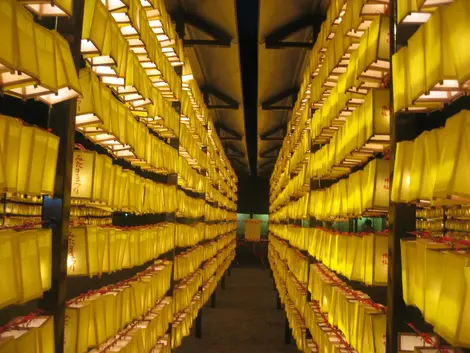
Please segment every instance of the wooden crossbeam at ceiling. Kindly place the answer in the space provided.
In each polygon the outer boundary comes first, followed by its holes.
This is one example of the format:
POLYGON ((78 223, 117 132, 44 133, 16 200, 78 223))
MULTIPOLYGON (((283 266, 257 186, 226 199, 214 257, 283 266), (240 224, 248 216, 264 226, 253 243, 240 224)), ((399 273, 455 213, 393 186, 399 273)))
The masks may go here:
POLYGON ((218 137, 219 135, 220 140, 232 140, 241 141, 242 137, 239 133, 232 129, 224 125, 219 122, 215 126, 218 137), (230 136, 225 136, 225 134, 227 134, 230 136))
POLYGON ((298 87, 293 87, 288 89, 287 89, 266 100, 261 104, 263 110, 289 110, 293 109, 293 105, 296 100, 299 89, 298 87), (291 97, 291 103, 288 105, 275 105, 284 100, 291 97))
POLYGON ((259 165, 258 169, 262 169, 274 163, 275 161, 275 159, 270 159, 265 162, 259 165))
POLYGON ((183 44, 185 47, 204 46, 208 46, 223 47, 227 48, 231 47, 232 39, 231 35, 227 33, 222 29, 207 21, 207 20, 192 13, 188 13, 181 9, 172 14, 172 18, 176 19, 178 26, 188 25, 195 28, 211 37, 213 39, 186 39, 184 35, 179 34, 183 39, 183 44))
POLYGON ((262 158, 274 158, 278 156, 270 156, 271 153, 279 150, 280 149, 282 145, 280 144, 278 145, 276 145, 264 151, 265 152, 260 153, 259 157, 262 158))
POLYGON ((291 22, 284 25, 274 31, 265 37, 265 48, 268 49, 297 48, 306 48, 311 49, 316 40, 319 33, 321 24, 325 19, 324 15, 314 14, 307 14, 300 17, 291 22), (289 36, 307 27, 313 27, 313 36, 312 41, 304 42, 283 41, 289 36))
POLYGON ((281 124, 269 130, 263 134, 260 135, 260 139, 263 141, 283 141, 284 137, 286 133, 286 124, 281 124))
POLYGON ((245 157, 245 153, 239 150, 239 149, 232 145, 226 145, 227 156, 228 158, 245 157))
POLYGON ((239 107, 239 103, 235 100, 224 93, 220 91, 211 85, 205 84, 200 87, 201 92, 203 93, 204 99, 206 104, 209 109, 228 109, 237 110, 239 107), (225 103, 226 104, 210 104, 209 101, 211 96, 225 103))

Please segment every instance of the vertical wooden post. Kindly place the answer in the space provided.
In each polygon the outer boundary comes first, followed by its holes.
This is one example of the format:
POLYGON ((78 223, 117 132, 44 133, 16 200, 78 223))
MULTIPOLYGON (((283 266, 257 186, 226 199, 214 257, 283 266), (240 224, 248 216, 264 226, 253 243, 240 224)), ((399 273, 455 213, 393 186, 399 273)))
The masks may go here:
MULTIPOLYGON (((386 344, 386 353, 394 353, 398 351, 398 334, 406 319, 406 306, 403 299, 400 239, 407 237, 408 232, 415 230, 415 207, 408 205, 399 203, 395 204, 390 201, 389 216, 389 228, 390 232, 388 248, 388 276, 387 299, 387 321, 386 344)), ((391 78, 389 83, 390 97, 390 130, 391 138, 390 171, 389 185, 393 184, 394 165, 397 143, 402 141, 416 138, 415 117, 411 114, 401 119, 400 115, 394 113, 393 100, 393 79, 392 74, 393 70, 391 57, 397 50, 397 0, 391 0, 389 5, 390 27, 390 68, 391 78)))
POLYGON ((215 308, 216 306, 216 290, 212 293, 211 298, 211 308, 215 308))
MULTIPOLYGON (((55 353, 62 353, 64 349, 65 308, 66 300, 67 259, 68 247, 69 225, 71 197, 71 187, 75 126, 75 121, 77 98, 57 104, 52 108, 50 116, 50 127, 53 133, 60 138, 54 192, 54 198, 44 198, 42 210, 42 219, 45 225, 52 228, 52 261, 51 274, 52 282, 51 289, 47 291, 39 302, 40 307, 54 316, 54 325, 55 353)), ((74 0, 73 14, 70 18, 64 17, 58 18, 57 31, 68 41, 75 66, 78 72, 80 67, 81 57, 80 49, 84 8, 84 0, 74 0)))
POLYGON ((290 328, 288 320, 286 315, 285 320, 285 339, 285 343, 286 345, 291 344, 292 332, 291 328, 290 328))
POLYGON ((202 320, 203 308, 201 308, 198 313, 197 317, 196 318, 196 322, 195 335, 196 337, 201 339, 202 337, 202 320))
POLYGON ((224 291, 226 289, 225 274, 223 274, 221 280, 221 287, 224 291))

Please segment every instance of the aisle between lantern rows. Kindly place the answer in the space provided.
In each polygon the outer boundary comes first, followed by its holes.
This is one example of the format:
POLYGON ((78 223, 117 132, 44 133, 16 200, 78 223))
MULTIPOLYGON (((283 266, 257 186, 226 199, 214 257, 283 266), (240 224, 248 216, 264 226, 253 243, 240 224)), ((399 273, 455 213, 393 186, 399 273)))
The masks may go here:
POLYGON ((250 268, 234 268, 231 272, 231 276, 226 278, 226 290, 217 289, 216 308, 204 307, 202 321, 202 339, 197 339, 194 334, 184 339, 183 345, 177 349, 176 353, 192 353, 196 352, 205 353, 259 353, 263 352, 278 353, 296 353, 295 344, 288 345, 284 344, 285 314, 283 310, 276 310, 276 293, 273 289, 272 279, 270 278, 268 269, 250 268))

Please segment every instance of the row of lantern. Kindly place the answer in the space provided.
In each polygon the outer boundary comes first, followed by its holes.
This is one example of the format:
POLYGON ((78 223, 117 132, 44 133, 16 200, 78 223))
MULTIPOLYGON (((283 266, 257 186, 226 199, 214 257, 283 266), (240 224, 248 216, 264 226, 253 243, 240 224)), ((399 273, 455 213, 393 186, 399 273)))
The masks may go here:
POLYGON ((4 93, 24 99, 36 98, 49 105, 55 104, 62 101, 76 97, 81 93, 80 85, 68 42, 55 31, 49 30, 34 22, 33 15, 16 0, 4 0, 0 9, 2 20, 2 31, 5 42, 0 51, 0 87, 4 93))
MULTIPOLYGON (((323 125, 325 127, 330 130, 328 134, 332 136, 328 144, 315 153, 311 154, 308 169, 307 177, 312 178, 335 178, 348 174, 352 167, 362 164, 375 153, 382 152, 390 141, 390 128, 389 91, 386 89, 371 89, 363 100, 363 104, 348 111, 348 116, 336 129, 333 134, 330 126, 331 122, 323 125)), ((322 122, 319 122, 318 129, 318 134, 313 133, 313 135, 320 135, 322 128, 322 122)), ((329 101, 336 96, 332 95, 329 101)), ((312 125, 312 130, 316 129, 312 125)))
POLYGON ((401 240, 403 295, 406 304, 416 306, 422 313, 426 322, 430 323, 433 327, 434 331, 452 345, 462 347, 470 347, 470 338, 468 334, 468 328, 470 324, 470 258, 466 246, 456 245, 431 238, 418 238, 414 240, 401 240))
POLYGON ((151 103, 154 88, 160 89, 162 96, 169 100, 179 99, 181 89, 181 80, 162 51, 163 49, 150 26, 147 14, 139 2, 133 1, 128 2, 132 9, 126 13, 121 11, 111 14, 106 7, 100 0, 85 0, 84 23, 82 34, 81 52, 87 61, 99 75, 103 77, 103 81, 111 86, 134 108, 139 109, 151 103))
MULTIPOLYGON (((89 69, 85 68, 80 71, 80 80, 83 90, 83 97, 77 105, 76 128, 92 141, 105 147, 116 157, 125 159, 135 165, 145 169, 156 170, 162 170, 168 172, 176 172, 178 165, 177 151, 150 133, 144 123, 139 123, 129 109, 114 96, 104 83, 100 82, 97 76, 89 69)), ((179 145, 190 155, 184 156, 190 165, 196 164, 204 168, 207 168, 207 156, 199 147, 186 126, 179 127, 179 117, 173 109, 169 107, 171 112, 164 125, 174 124, 176 129, 174 133, 179 135, 179 145)), ((153 114, 161 114, 160 111, 153 114)))
POLYGON ((204 247, 204 261, 207 261, 215 257, 220 251, 224 249, 230 244, 234 243, 234 242, 236 238, 236 234, 237 233, 233 232, 228 234, 223 235, 217 239, 205 244, 204 247))
POLYGON ((109 286, 98 291, 89 292, 69 301, 66 308, 64 347, 64 353, 84 353, 93 348, 103 351, 107 345, 120 337, 119 333, 130 327, 143 329, 150 328, 151 330, 136 335, 136 339, 141 340, 145 348, 144 352, 149 352, 156 345, 157 341, 166 331, 173 315, 172 308, 172 298, 164 296, 170 287, 171 273, 171 262, 165 261, 159 261, 134 277, 124 282, 109 286), (137 322, 142 322, 142 325, 137 325, 137 322), (141 321, 142 317, 146 319, 141 321), (146 340, 142 339, 147 336, 146 340))
POLYGON ((373 302, 365 293, 354 290, 343 282, 323 264, 313 264, 310 271, 311 281, 309 287, 313 300, 305 308, 306 324, 310 331, 314 340, 319 344, 321 352, 327 352, 334 344, 330 338, 336 336, 340 342, 336 341, 336 344, 348 344, 359 353, 371 352, 378 353, 385 353, 385 347, 386 315, 383 307, 373 302), (325 325, 331 327, 337 327, 336 333, 332 334, 331 330, 325 329, 325 325))
POLYGON ((124 169, 114 163, 110 157, 91 151, 76 150, 73 156, 72 196, 77 204, 89 202, 93 202, 114 209, 140 213, 169 213, 177 211, 179 216, 194 218, 202 217, 207 209, 209 217, 216 218, 228 211, 208 206, 204 200, 192 198, 173 186, 154 182, 148 179, 136 175, 133 171, 124 169), (165 203, 160 202, 165 199, 165 203))
MULTIPOLYGON (((382 286, 387 284, 388 262, 388 234, 369 234, 341 233, 321 228, 305 228, 288 225, 273 225, 269 229, 276 236, 289 242, 292 246, 302 250, 308 251, 310 255, 323 263, 330 269, 344 276, 350 280, 362 282, 367 285, 382 286)), ((304 266, 304 260, 300 255, 297 261, 299 266, 304 266)))
POLYGON ((98 203, 113 209, 144 213, 152 213, 175 212, 177 207, 177 196, 175 186, 168 185, 157 183, 145 178, 136 175, 133 171, 124 169, 120 166, 113 164, 110 157, 90 151, 80 151, 76 150, 73 157, 72 197, 85 203, 90 201, 98 203), (160 201, 165 199, 165 204, 160 201))
POLYGON ((434 204, 466 204, 470 198, 468 190, 468 181, 466 177, 468 162, 470 158, 465 149, 469 145, 466 130, 470 123, 470 111, 465 110, 447 119, 445 127, 424 132, 413 141, 398 142, 395 161, 394 174, 391 197, 394 202, 411 202, 417 200, 425 200, 430 201, 434 204))
POLYGON ((0 351, 3 353, 30 352, 47 353, 55 351, 54 344, 54 319, 52 316, 38 315, 31 315, 33 316, 17 317, 9 323, 7 327, 0 335, 0 351))
POLYGON ((292 335, 300 352, 308 353, 315 352, 319 352, 319 348, 316 342, 311 338, 307 338, 304 315, 306 300, 306 294, 305 287, 299 285, 294 275, 290 273, 286 264, 280 259, 279 255, 274 248, 270 245, 268 249, 268 258, 270 266, 273 271, 273 276, 276 288, 279 294, 280 301, 284 306, 289 326, 292 330, 292 335))
POLYGON ((206 271, 205 266, 200 268, 181 280, 175 287, 173 296, 175 304, 174 305, 174 311, 176 315, 189 306, 193 297, 203 284, 207 282, 214 274, 218 269, 234 251, 234 243, 232 238, 232 247, 223 247, 222 250, 208 260, 209 261, 213 261, 214 266, 210 271, 206 271))
POLYGON ((0 187, 7 193, 25 194, 29 196, 37 196, 43 194, 52 195, 54 188, 59 142, 59 138, 53 134, 37 127, 24 125, 21 120, 0 114, 0 187))
MULTIPOLYGON (((312 117, 311 138, 313 143, 327 143, 351 115, 354 110, 364 102, 364 97, 371 88, 378 88, 382 86, 382 82, 389 70, 388 23, 388 17, 378 16, 371 24, 362 37, 359 45, 355 51, 355 46, 348 46, 348 50, 339 50, 339 54, 350 52, 343 60, 343 67, 334 63, 336 59, 334 50, 326 51, 327 58, 326 63, 328 63, 328 54, 331 58, 331 65, 322 64, 320 70, 324 74, 313 77, 311 91, 316 94, 310 98, 313 107, 319 108, 312 117)), ((332 39, 344 44, 339 38, 343 38, 342 33, 332 39)), ((373 132, 373 137, 383 135, 379 129, 379 133, 373 132)), ((289 146, 297 146, 291 142, 289 146)), ((348 38, 344 33, 345 38, 348 38)))
POLYGON ((281 240, 274 236, 270 235, 269 238, 269 245, 278 253, 281 260, 285 261, 288 266, 289 271, 294 275, 299 282, 304 284, 308 282, 308 258, 302 254, 299 250, 288 245, 285 241, 281 240))
POLYGON ((189 305, 178 314, 174 318, 172 325, 171 344, 172 348, 176 348, 180 346, 184 337, 189 335, 191 331, 191 327, 198 314, 199 311, 207 301, 215 290, 218 282, 235 257, 235 251, 232 251, 229 256, 218 269, 215 275, 203 284, 202 289, 194 295, 189 305))
POLYGON ((203 283, 203 273, 201 269, 198 269, 175 285, 173 297, 174 301, 174 307, 173 305, 174 312, 175 316, 190 305, 192 299, 197 292, 200 288, 203 283))
POLYGON ((304 196, 297 201, 292 202, 270 215, 270 219, 277 222, 288 218, 295 219, 302 219, 312 216, 320 220, 326 220, 338 218, 354 217, 366 214, 384 214, 388 212, 389 200, 389 164, 388 160, 374 159, 362 170, 350 174, 348 179, 342 179, 328 188, 321 190, 311 191, 309 195, 304 196))
POLYGON ((465 39, 470 33, 468 23, 470 19, 470 6, 467 0, 454 0, 451 4, 437 8, 432 14, 427 22, 419 27, 417 31, 408 39, 408 45, 400 49, 393 55, 394 111, 408 111, 412 112, 442 109, 445 103, 449 103, 466 93, 469 89, 468 82, 470 75, 469 65, 470 59, 470 52, 467 48, 465 39))
POLYGON ((206 221, 236 221, 236 212, 230 211, 212 206, 206 203, 205 216, 206 221))
POLYGON ((174 280, 180 280, 191 274, 200 268, 202 263, 212 258, 221 250, 234 241, 234 234, 229 235, 225 235, 203 245, 197 245, 175 257, 174 280))
POLYGON ((207 281, 207 279, 211 278, 222 265, 231 254, 234 254, 236 247, 236 235, 234 234, 233 236, 228 238, 227 244, 220 250, 219 250, 211 257, 205 262, 202 268, 204 281, 207 281))
POLYGON ((52 235, 51 229, 33 229, 29 230, 0 230, 0 267, 4 273, 3 287, 0 293, 0 309, 12 304, 20 304, 42 296, 43 292, 51 288, 52 235))
MULTIPOLYGON (((335 179, 350 173, 351 169, 364 163, 376 153, 383 151, 390 141, 390 134, 389 91, 385 89, 372 89, 365 97, 362 104, 350 113, 344 125, 338 127, 330 142, 318 151, 312 154, 308 153, 308 168, 303 167, 299 174, 290 180, 286 187, 280 194, 276 204, 283 204, 298 192, 303 193, 310 187, 308 180, 315 178, 335 179)), ((330 100, 335 96, 331 95, 330 100)))
POLYGON ((141 265, 169 251, 175 247, 175 232, 179 225, 161 223, 161 225, 142 228, 129 229, 108 227, 84 226, 70 228, 68 243, 67 276, 95 276, 141 265))
MULTIPOLYGON (((190 225, 167 223, 162 223, 158 225, 136 228, 121 228, 88 226, 72 227, 69 236, 67 271, 68 276, 95 276, 141 265, 166 253, 175 247, 193 246, 205 239, 211 239, 218 235, 226 233, 227 228, 222 225, 205 225, 201 223, 190 225)), ((48 273, 50 266, 50 255, 46 258, 47 253, 45 248, 42 252, 46 254, 43 261, 41 257, 41 271, 44 277, 48 279, 43 287, 46 291, 50 286, 50 279, 48 273)), ((214 245, 211 241, 204 247, 210 256, 206 256, 206 259, 213 256, 213 249, 214 245)), ((216 250, 220 250, 222 243, 215 246, 216 250)), ((50 230, 47 238, 50 242, 50 230)), ((41 235, 46 231, 38 231, 41 235)), ((42 238, 40 244, 45 242, 42 238)))
POLYGON ((282 258, 282 252, 285 251, 286 245, 275 244, 271 238, 270 240, 268 250, 269 255, 275 267, 275 271, 278 272, 278 276, 285 286, 286 294, 293 303, 295 308, 303 315, 304 308, 307 302, 307 282, 300 282, 285 259, 282 258))

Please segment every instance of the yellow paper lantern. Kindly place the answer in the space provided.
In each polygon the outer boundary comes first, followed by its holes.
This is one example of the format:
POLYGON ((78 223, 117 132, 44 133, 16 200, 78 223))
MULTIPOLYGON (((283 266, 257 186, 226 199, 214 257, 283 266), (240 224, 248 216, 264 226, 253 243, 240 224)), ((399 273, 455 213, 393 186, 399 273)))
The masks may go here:
POLYGON ((4 287, 0 293, 0 309, 16 302, 20 299, 20 287, 17 281, 16 260, 15 258, 16 254, 14 244, 14 238, 17 235, 11 230, 5 230, 0 232, 0 249, 1 253, 0 260, 0 266, 4 271, 4 281, 5 279, 4 287))
POLYGON ((364 272, 365 276, 364 281, 366 285, 382 286, 387 285, 388 279, 387 280, 388 270, 388 236, 381 234, 376 234, 372 235, 368 235, 364 236, 362 241, 365 246, 364 256, 366 257, 365 262, 365 270, 364 272))
POLYGON ((469 111, 462 111, 447 120, 443 135, 443 141, 445 141, 441 154, 434 190, 434 197, 443 200, 448 199, 461 202, 470 198, 468 190, 468 178, 465 177, 469 166, 470 157, 467 152, 467 138, 470 115, 469 111))
POLYGON ((86 353, 88 349, 89 329, 91 317, 91 310, 92 308, 90 304, 86 302, 79 302, 68 305, 65 311, 64 345, 64 353, 86 353))
MULTIPOLYGON (((37 316, 30 320, 25 323, 20 324, 19 327, 37 331, 37 337, 38 353, 55 353, 54 340, 54 321, 53 317, 49 316, 37 316)), ((20 320, 22 318, 17 318, 20 320)))
POLYGON ((364 81, 363 85, 365 88, 380 87, 385 76, 388 72, 390 67, 389 38, 389 18, 381 15, 379 18, 375 19, 361 39, 360 45, 358 49, 358 60, 356 70, 356 77, 364 81))
POLYGON ((470 325, 468 316, 469 308, 468 302, 470 297, 468 292, 467 284, 468 270, 470 263, 470 258, 465 254, 450 251, 445 254, 444 274, 440 292, 437 314, 438 320, 434 326, 435 332, 441 336, 448 342, 453 345, 460 346, 470 346, 470 338, 468 334, 468 329, 470 325))
POLYGON ((20 298, 21 302, 26 302, 34 298, 40 297, 42 294, 42 287, 40 257, 37 231, 33 230, 19 232, 14 238, 15 260, 16 274, 19 290, 20 288, 20 298))
MULTIPOLYGON (((470 53, 467 45, 464 44, 463 39, 468 36, 470 30, 468 26, 470 18, 470 12, 469 3, 464 0, 453 0, 451 4, 443 9, 442 12, 443 22, 446 27, 446 37, 443 39, 449 41, 450 52, 455 66, 456 75, 460 86, 462 87, 468 88, 468 82, 470 78, 470 73, 469 69, 470 65, 470 53)), ((445 59, 449 60, 447 55, 445 59)), ((449 0, 445 2, 450 2, 449 0)))
POLYGON ((36 230, 38 238, 38 242, 40 263, 40 267, 42 286, 42 290, 45 291, 49 290, 51 287, 52 258, 52 231, 49 229, 39 229, 41 230, 36 230))
POLYGON ((376 212, 382 213, 388 211, 389 201, 389 161, 381 159, 374 159, 367 165, 363 171, 362 186, 362 194, 363 210, 366 211, 375 213, 376 212))
POLYGON ((393 182, 391 196, 391 200, 395 202, 405 202, 405 203, 410 201, 410 192, 409 194, 411 179, 411 164, 413 160, 414 142, 412 141, 404 141, 397 144, 395 161, 393 182))
POLYGON ((2 17, 2 31, 5 41, 0 50, 0 84, 4 90, 14 87, 18 87, 37 82, 37 78, 39 74, 36 46, 34 35, 34 23, 32 14, 14 0, 2 1, 1 11, 2 17))
POLYGON ((0 338, 4 338, 13 337, 14 339, 14 345, 16 349, 15 352, 37 352, 38 348, 38 343, 37 330, 33 330, 23 329, 17 328, 19 329, 13 329, 0 334, 0 338))

